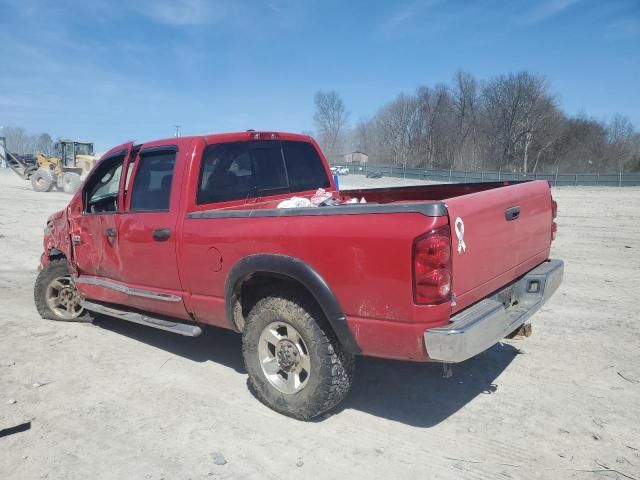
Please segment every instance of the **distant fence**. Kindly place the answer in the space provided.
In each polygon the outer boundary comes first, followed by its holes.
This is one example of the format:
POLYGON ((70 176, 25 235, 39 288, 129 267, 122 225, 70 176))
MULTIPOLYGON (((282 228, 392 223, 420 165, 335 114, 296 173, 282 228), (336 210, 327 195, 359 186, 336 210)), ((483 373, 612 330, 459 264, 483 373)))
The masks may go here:
POLYGON ((380 172, 385 176, 402 178, 427 180, 441 182, 466 183, 508 180, 531 180, 536 179, 549 181, 552 186, 613 186, 617 187, 630 186, 640 186, 640 172, 634 173, 609 173, 605 174, 577 173, 557 173, 553 174, 533 173, 526 174, 500 171, 467 171, 444 169, 403 168, 386 165, 348 165, 350 173, 363 174, 370 172, 380 172))

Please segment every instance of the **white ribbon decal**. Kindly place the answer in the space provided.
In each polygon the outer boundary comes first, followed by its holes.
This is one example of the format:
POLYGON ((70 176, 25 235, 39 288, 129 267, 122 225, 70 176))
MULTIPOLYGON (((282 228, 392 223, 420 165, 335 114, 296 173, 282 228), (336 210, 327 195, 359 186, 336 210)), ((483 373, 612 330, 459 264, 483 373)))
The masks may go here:
POLYGON ((466 245, 463 238, 464 236, 464 225, 463 220, 458 216, 455 221, 454 226, 455 232, 458 239, 458 246, 457 250, 459 254, 466 252, 466 245))

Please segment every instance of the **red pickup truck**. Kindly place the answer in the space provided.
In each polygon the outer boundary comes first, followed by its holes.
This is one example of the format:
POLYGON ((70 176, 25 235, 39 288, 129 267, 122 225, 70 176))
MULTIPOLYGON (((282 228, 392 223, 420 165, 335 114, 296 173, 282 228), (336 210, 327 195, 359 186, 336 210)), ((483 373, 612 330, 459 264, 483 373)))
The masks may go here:
POLYGON ((416 361, 461 362, 487 349, 507 336, 530 332, 526 321, 555 292, 563 278, 563 261, 549 259, 550 246, 556 232, 556 207, 547 182, 541 181, 436 185, 337 191, 322 151, 311 137, 296 134, 252 131, 239 133, 173 138, 142 144, 124 143, 104 155, 65 209, 51 216, 46 226, 41 267, 35 286, 35 302, 41 317, 56 320, 77 320, 98 313, 189 336, 198 336, 206 324, 242 332, 244 358, 251 388, 259 399, 274 410, 301 419, 309 419, 335 406, 346 396, 353 378, 355 354, 416 361), (278 208, 279 203, 294 196, 310 199, 320 187, 331 194, 331 201, 318 206, 278 208))

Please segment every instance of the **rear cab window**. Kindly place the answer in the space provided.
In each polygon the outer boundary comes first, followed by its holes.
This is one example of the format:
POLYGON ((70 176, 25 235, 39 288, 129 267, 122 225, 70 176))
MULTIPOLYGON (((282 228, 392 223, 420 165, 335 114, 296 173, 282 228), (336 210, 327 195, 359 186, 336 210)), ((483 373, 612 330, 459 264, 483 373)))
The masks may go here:
POLYGON ((299 192, 309 190, 315 190, 319 188, 330 188, 330 183, 322 161, 313 145, 305 142, 283 141, 282 146, 288 177, 291 192, 299 192))
POLYGON ((249 142, 244 141, 210 145, 205 148, 201 165, 196 202, 199 205, 291 193, 296 193, 330 187, 330 182, 322 161, 312 144, 300 141, 265 141, 249 142))

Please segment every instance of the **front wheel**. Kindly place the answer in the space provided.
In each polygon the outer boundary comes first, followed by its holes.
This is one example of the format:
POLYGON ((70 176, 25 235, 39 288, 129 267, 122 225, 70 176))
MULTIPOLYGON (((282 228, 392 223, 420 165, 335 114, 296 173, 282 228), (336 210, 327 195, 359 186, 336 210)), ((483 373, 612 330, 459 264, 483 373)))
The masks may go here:
POLYGON ((87 321, 91 319, 82 306, 82 300, 73 281, 65 258, 57 258, 50 261, 38 274, 34 288, 34 301, 39 314, 44 319, 63 321, 87 321))
POLYGON ((354 372, 354 357, 343 349, 322 313, 315 303, 301 295, 275 293, 259 300, 248 314, 243 334, 243 354, 246 368, 249 375, 249 386, 256 396, 266 405, 277 412, 303 420, 312 418, 334 407, 346 397, 352 383, 354 372))
POLYGON ((49 192, 53 188, 54 180, 52 175, 49 170, 42 169, 38 169, 30 175, 30 179, 32 186, 33 190, 37 192, 49 192))

